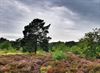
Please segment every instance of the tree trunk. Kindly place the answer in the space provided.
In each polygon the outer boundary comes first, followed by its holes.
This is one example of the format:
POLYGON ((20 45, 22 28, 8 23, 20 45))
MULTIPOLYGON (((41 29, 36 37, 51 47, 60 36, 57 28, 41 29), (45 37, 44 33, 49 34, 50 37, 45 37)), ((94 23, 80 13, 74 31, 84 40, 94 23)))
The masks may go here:
POLYGON ((35 55, 37 51, 37 45, 35 45, 35 55))
POLYGON ((35 55, 37 51, 37 38, 36 36, 35 47, 35 55))

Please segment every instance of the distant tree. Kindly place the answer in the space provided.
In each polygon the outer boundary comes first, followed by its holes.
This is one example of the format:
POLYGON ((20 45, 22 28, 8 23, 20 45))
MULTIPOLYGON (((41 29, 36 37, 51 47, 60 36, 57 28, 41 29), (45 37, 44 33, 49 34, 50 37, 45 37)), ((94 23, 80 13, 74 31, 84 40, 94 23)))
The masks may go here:
POLYGON ((19 38, 17 39, 15 40, 17 41, 10 41, 10 42, 12 45, 12 47, 17 49, 18 51, 21 47, 21 40, 23 39, 19 38))
POLYGON ((50 32, 48 30, 50 26, 50 24, 46 26, 44 26, 45 24, 44 20, 39 19, 35 19, 30 23, 28 24, 30 25, 25 26, 24 29, 23 33, 24 37, 21 42, 21 46, 24 48, 23 51, 34 52, 36 53, 38 46, 42 47, 44 49, 42 50, 48 51, 48 43, 49 39, 52 39, 46 35, 50 32))
POLYGON ((72 41, 67 41, 69 42, 65 42, 65 46, 66 44, 69 48, 70 47, 77 45, 78 42, 72 41))
POLYGON ((10 42, 9 41, 5 41, 1 43, 0 44, 0 49, 6 49, 7 50, 12 48, 12 46, 10 42))
POLYGON ((1 37, 0 39, 0 43, 2 43, 6 41, 9 41, 5 38, 1 37))
POLYGON ((58 50, 62 50, 66 48, 64 47, 66 47, 64 42, 60 41, 56 41, 58 42, 51 42, 49 45, 49 46, 51 49, 49 50, 53 51, 58 50))
POLYGON ((85 49, 84 52, 86 55, 86 57, 96 57, 96 50, 97 52, 96 46, 99 45, 100 45, 100 27, 99 29, 95 28, 94 30, 93 28, 93 32, 86 33, 84 37, 85 38, 80 39, 80 41, 79 41, 83 49, 85 49))

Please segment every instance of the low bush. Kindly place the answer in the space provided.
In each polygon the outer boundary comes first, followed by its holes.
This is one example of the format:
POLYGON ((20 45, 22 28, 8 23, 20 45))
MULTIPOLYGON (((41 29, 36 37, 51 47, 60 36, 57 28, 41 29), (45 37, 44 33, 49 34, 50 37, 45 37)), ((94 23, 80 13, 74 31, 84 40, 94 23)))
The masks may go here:
POLYGON ((63 51, 57 50, 53 52, 52 55, 52 56, 54 60, 58 60, 67 59, 67 56, 66 55, 63 51))

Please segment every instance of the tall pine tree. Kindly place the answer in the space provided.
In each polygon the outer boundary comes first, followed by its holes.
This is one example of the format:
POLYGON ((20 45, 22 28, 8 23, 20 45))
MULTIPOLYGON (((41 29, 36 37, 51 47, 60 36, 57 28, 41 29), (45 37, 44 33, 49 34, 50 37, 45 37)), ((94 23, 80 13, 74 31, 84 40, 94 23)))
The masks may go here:
POLYGON ((40 46, 44 49, 42 50, 48 51, 48 43, 49 39, 52 39, 46 35, 50 32, 48 30, 50 26, 50 24, 46 26, 44 26, 45 24, 44 20, 39 19, 35 19, 30 23, 28 24, 30 25, 25 26, 24 29, 23 33, 24 37, 21 42, 22 48, 23 46, 23 51, 26 52, 26 51, 31 52, 35 52, 36 53, 38 46, 40 46))

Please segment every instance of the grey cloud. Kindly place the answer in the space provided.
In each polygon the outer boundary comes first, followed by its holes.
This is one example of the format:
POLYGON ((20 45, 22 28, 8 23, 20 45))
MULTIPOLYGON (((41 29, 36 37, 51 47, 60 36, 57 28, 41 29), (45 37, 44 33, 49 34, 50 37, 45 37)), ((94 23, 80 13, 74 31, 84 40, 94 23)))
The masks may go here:
POLYGON ((52 41, 63 40, 63 41, 70 40, 76 40, 82 37, 83 34, 88 31, 95 27, 100 27, 100 20, 99 22, 100 16, 100 4, 99 0, 0 0, 0 33, 2 33, 2 35, 0 35, 1 36, 3 35, 9 39, 16 39, 18 37, 22 36, 22 31, 24 26, 27 25, 28 25, 29 22, 35 18, 39 18, 43 19, 48 23, 46 24, 50 23, 52 24, 50 28, 50 33, 49 35, 53 37, 52 41), (76 37, 73 37, 74 36, 76 37))
POLYGON ((87 19, 89 20, 100 21, 99 18, 100 20, 100 1, 98 0, 98 3, 97 0, 54 0, 53 2, 60 6, 62 6, 62 5, 67 7, 73 11, 79 14, 81 14, 79 15, 83 17, 83 19, 84 19, 88 20, 87 19))
POLYGON ((5 33, 17 33, 19 29, 18 28, 21 24, 20 23, 24 18, 25 17, 27 13, 27 9, 26 8, 26 12, 24 8, 26 7, 21 6, 21 4, 16 2, 19 2, 16 0, 0 0, 0 32, 5 33))
POLYGON ((51 6, 66 6, 64 7, 68 8, 73 11, 73 12, 78 14, 81 18, 81 19, 86 20, 97 22, 99 22, 100 24, 100 0, 41 0, 43 1, 39 0, 28 0, 30 1, 25 0, 21 0, 22 2, 28 5, 29 3, 31 7, 32 6, 34 8, 33 4, 34 6, 36 4, 41 6, 44 7, 47 1, 47 3, 51 3, 51 6))

